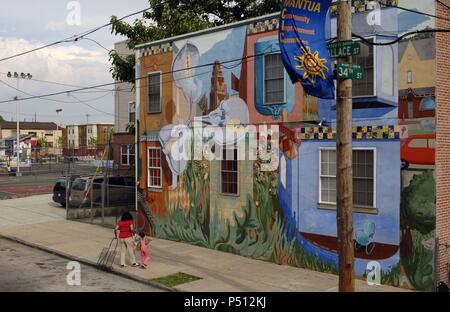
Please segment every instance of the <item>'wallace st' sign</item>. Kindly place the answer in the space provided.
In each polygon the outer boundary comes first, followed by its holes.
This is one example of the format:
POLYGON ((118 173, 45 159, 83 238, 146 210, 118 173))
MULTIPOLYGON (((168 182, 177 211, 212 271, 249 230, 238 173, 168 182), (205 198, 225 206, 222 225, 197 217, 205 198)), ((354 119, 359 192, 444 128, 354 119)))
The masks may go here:
POLYGON ((359 55, 361 51, 360 44, 356 42, 350 40, 348 41, 343 41, 332 43, 327 46, 328 51, 331 58, 341 58, 355 55, 359 55))

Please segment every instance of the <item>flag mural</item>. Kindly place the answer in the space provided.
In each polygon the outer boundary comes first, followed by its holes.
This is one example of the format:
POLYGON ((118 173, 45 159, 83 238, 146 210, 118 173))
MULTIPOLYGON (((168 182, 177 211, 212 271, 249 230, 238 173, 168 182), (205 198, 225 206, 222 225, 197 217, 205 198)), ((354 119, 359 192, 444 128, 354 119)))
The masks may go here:
POLYGON ((313 96, 324 99, 334 99, 334 84, 332 68, 325 38, 325 24, 327 13, 332 0, 284 0, 280 15, 279 40, 283 63, 293 83, 300 82, 307 93, 313 96))

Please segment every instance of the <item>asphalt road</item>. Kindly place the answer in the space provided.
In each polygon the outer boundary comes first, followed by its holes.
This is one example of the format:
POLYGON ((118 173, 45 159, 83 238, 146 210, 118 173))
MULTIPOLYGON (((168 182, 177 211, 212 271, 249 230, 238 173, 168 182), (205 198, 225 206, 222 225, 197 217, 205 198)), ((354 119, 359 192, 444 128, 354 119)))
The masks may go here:
POLYGON ((67 277, 70 271, 66 268, 69 260, 52 254, 0 238, 0 291, 17 291, 40 292, 54 291, 61 292, 82 292, 86 291, 95 292, 159 292, 159 289, 137 282, 81 264, 80 286, 70 286, 67 282, 67 277))

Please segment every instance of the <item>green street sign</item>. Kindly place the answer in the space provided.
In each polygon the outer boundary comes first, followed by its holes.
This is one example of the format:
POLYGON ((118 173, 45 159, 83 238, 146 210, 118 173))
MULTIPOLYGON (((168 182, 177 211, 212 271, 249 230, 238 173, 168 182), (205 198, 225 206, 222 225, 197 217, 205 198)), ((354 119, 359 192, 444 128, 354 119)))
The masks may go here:
POLYGON ((342 41, 334 43, 329 44, 327 48, 330 56, 332 58, 342 58, 360 54, 361 52, 361 48, 359 43, 351 41, 342 41))
POLYGON ((364 72, 361 66, 360 65, 349 62, 345 62, 338 65, 336 72, 337 78, 342 79, 362 80, 364 77, 364 72))

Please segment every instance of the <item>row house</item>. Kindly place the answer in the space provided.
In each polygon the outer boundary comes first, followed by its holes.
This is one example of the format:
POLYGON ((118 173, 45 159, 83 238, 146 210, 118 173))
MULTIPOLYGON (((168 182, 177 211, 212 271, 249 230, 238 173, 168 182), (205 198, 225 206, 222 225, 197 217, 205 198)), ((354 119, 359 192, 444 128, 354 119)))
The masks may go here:
POLYGON ((63 152, 64 156, 69 157, 102 157, 105 148, 108 143, 108 139, 114 128, 114 124, 108 123, 94 123, 90 124, 84 124, 66 125, 66 133, 65 144, 63 152))
MULTIPOLYGON (((47 155, 60 155, 63 147, 63 140, 65 133, 65 128, 59 126, 53 122, 33 122, 21 121, 19 124, 19 133, 21 137, 29 137, 30 142, 24 150, 23 157, 25 159, 36 159, 38 154, 42 156, 47 155)), ((11 146, 5 154, 13 155, 12 146, 17 144, 17 125, 16 121, 2 121, 0 124, 0 140, 12 142, 11 146)))
MULTIPOLYGON (((131 83, 116 81, 114 93, 115 116, 114 127, 114 134, 112 142, 113 148, 114 171, 119 175, 134 176, 135 174, 135 137, 134 133, 135 113, 135 94, 133 86, 131 83)), ((115 43, 114 48, 121 56, 133 55, 133 51, 128 49, 126 41, 122 41, 115 43)))

